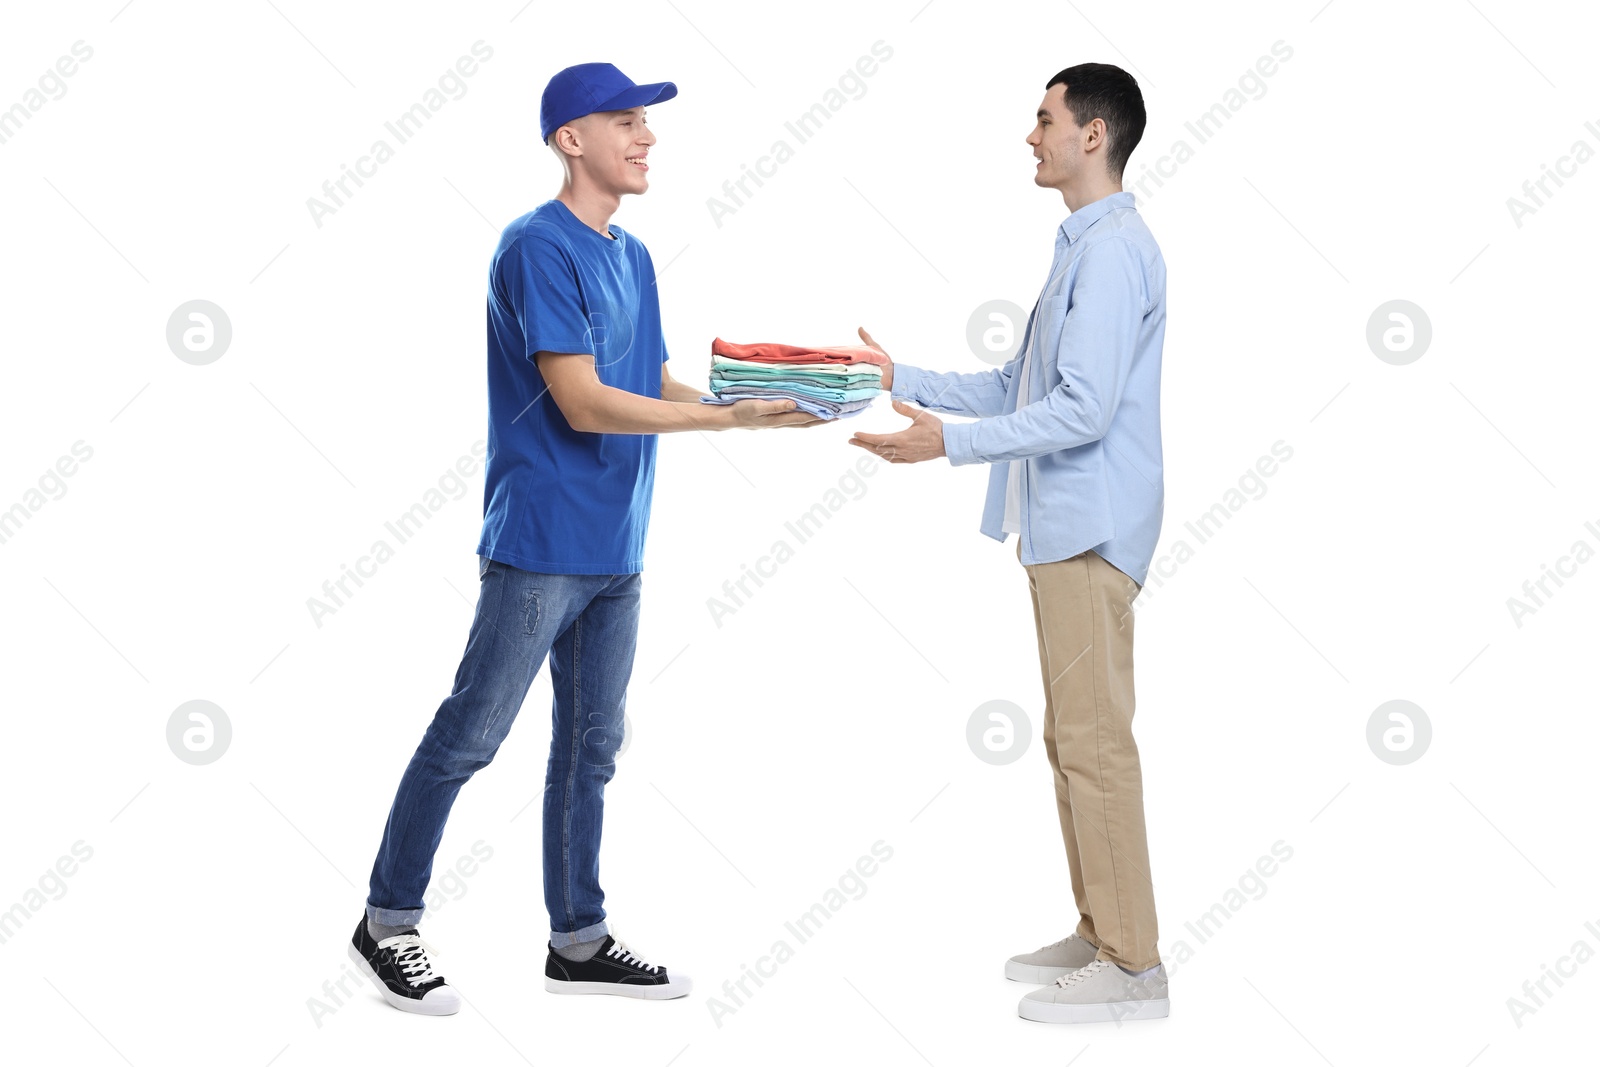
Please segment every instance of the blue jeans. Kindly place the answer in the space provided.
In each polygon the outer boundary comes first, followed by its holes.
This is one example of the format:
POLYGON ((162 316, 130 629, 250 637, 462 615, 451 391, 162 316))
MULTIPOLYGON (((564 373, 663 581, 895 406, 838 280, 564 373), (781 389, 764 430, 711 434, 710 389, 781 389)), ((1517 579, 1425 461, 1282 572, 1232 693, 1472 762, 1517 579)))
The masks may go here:
POLYGON ((369 919, 383 925, 416 925, 424 914, 423 898, 449 811, 461 786, 478 770, 490 763, 510 729, 532 683, 548 654, 554 694, 552 736, 543 795, 543 880, 551 943, 560 948, 609 933, 598 874, 604 787, 614 774, 616 754, 622 742, 626 689, 635 656, 642 575, 581 575, 534 573, 480 557, 480 592, 466 648, 450 695, 442 702, 401 779, 371 875, 366 909, 369 919))

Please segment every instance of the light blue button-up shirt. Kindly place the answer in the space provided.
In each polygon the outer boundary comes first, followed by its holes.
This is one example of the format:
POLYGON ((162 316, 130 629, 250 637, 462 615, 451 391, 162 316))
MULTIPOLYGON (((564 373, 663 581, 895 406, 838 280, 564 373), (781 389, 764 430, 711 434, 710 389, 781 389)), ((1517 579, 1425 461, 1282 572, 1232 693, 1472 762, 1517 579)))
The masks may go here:
POLYGON ((1166 269, 1159 247, 1135 207, 1133 193, 1123 190, 1077 209, 1059 226, 1050 276, 1030 316, 1020 353, 1001 368, 977 372, 937 372, 895 362, 891 395, 935 411, 979 418, 975 423, 944 422, 944 446, 950 464, 992 463, 980 531, 1002 542, 1009 460, 1023 460, 1020 511, 1021 563, 1032 564, 1062 560, 1091 549, 1143 586, 1154 554, 1163 515, 1163 470, 1159 415, 1160 367, 1166 317, 1166 269), (1028 396, 1019 398, 1021 360, 1030 358, 1028 396))

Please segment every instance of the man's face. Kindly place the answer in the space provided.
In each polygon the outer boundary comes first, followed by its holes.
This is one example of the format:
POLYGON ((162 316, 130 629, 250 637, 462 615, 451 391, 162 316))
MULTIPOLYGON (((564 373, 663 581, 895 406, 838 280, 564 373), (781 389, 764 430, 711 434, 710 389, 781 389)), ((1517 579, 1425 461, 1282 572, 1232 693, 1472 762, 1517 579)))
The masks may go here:
POLYGON ((1065 102, 1066 86, 1058 83, 1048 90, 1036 113, 1036 124, 1026 139, 1038 161, 1034 178, 1036 185, 1049 188, 1062 188, 1075 179, 1083 166, 1082 141, 1083 129, 1078 126, 1065 102))
POLYGON ((648 189, 646 154, 657 139, 646 125, 644 108, 638 107, 625 110, 593 113, 583 117, 572 124, 578 131, 586 169, 597 184, 618 195, 627 193, 642 194, 648 189))

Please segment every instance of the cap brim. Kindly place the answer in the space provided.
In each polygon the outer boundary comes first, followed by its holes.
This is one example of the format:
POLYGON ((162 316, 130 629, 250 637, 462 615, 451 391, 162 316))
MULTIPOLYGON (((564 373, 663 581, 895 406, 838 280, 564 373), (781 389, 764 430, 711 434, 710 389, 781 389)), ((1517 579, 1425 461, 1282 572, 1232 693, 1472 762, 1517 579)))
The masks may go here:
POLYGON ((669 82, 649 83, 636 85, 597 106, 593 110, 597 112, 626 110, 630 108, 644 106, 669 100, 677 95, 678 90, 674 83, 669 82))

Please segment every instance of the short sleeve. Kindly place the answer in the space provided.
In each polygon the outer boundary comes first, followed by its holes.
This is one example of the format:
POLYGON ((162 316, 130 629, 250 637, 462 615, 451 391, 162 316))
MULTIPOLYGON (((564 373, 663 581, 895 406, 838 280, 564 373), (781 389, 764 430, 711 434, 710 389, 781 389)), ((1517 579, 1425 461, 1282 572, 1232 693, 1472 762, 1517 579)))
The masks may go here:
POLYGON ((595 354, 595 347, 573 264, 556 245, 536 237, 521 237, 512 243, 501 256, 500 267, 507 300, 525 339, 525 356, 531 360, 538 351, 595 354))

